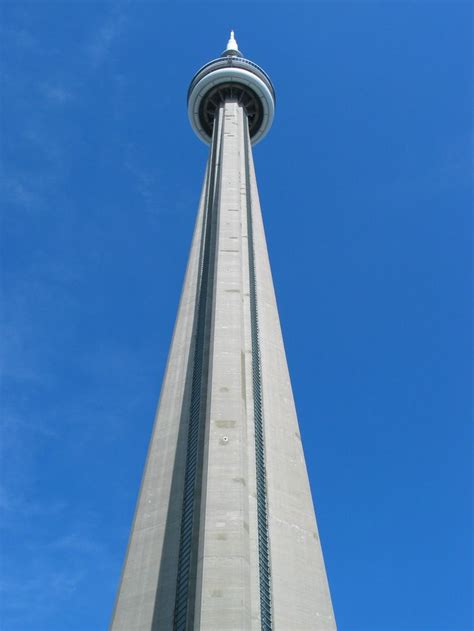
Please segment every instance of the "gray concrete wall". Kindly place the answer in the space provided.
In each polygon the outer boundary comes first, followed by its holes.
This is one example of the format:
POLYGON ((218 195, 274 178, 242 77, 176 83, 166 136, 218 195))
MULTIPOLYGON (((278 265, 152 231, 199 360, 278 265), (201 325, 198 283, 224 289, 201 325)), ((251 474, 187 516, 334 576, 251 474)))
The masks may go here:
POLYGON ((208 419, 205 446, 204 469, 204 488, 201 525, 202 531, 198 570, 199 594, 196 619, 201 629, 250 629, 251 605, 249 519, 247 471, 247 428, 245 367, 243 363, 244 337, 242 298, 245 267, 242 250, 242 209, 240 187, 242 144, 242 110, 233 102, 229 102, 219 110, 219 134, 216 141, 220 149, 220 180, 217 191, 218 199, 216 258, 216 281, 214 289, 213 332, 211 351, 208 419))
POLYGON ((111 631, 146 631, 172 628, 175 595, 185 456, 185 445, 188 416, 182 412, 189 394, 185 392, 191 347, 196 298, 200 247, 205 198, 205 189, 204 185, 174 331, 146 462, 145 468, 111 625, 111 631))
POLYGON ((264 423, 265 434, 272 585, 273 618, 275 631, 302 630, 327 631, 336 628, 304 457, 277 308, 260 207, 252 156, 248 156, 251 162, 251 185, 258 309, 259 314, 263 391, 264 423))
POLYGON ((216 282, 214 300, 211 374, 205 464, 205 487, 198 580, 200 584, 197 606, 196 629, 260 629, 259 580, 252 372, 252 351, 250 337, 249 270, 247 209, 249 189, 254 242, 262 380, 270 544, 271 590, 274 629, 283 631, 297 629, 334 630, 335 624, 288 371, 264 233, 250 144, 245 142, 247 127, 242 108, 234 102, 227 102, 219 118, 220 172, 216 282), (245 178, 245 160, 250 163, 248 188, 245 178))

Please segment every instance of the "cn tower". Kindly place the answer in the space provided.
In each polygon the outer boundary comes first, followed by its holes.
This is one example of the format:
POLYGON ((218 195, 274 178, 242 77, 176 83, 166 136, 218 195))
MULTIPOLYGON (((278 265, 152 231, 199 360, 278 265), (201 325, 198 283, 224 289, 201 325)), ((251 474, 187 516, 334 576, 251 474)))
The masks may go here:
POLYGON ((269 262, 252 155, 252 146, 262 140, 272 127, 275 110, 275 90, 267 73, 241 54, 233 33, 222 56, 206 64, 193 76, 188 93, 188 115, 193 130, 210 148, 193 239, 162 389, 111 624, 111 631, 242 631, 329 631, 336 627, 289 376, 269 262))

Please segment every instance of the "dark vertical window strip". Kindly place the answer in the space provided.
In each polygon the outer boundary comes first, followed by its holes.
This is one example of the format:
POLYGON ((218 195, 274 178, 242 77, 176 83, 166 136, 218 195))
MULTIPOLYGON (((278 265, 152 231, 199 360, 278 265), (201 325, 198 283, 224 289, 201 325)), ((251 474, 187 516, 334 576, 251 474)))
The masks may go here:
POLYGON ((187 445, 178 566, 173 631, 185 631, 190 628, 190 622, 193 617, 191 611, 194 607, 193 597, 190 581, 193 559, 193 537, 196 533, 196 521, 199 517, 199 508, 196 498, 196 486, 199 478, 198 463, 202 454, 199 453, 202 442, 204 430, 206 402, 203 398, 206 390, 208 355, 205 351, 206 334, 208 334, 207 315, 209 308, 209 303, 212 298, 210 287, 212 280, 215 254, 212 250, 212 242, 215 208, 217 195, 216 184, 219 178, 219 166, 217 152, 220 127, 216 121, 210 154, 210 166, 208 175, 202 237, 203 247, 200 254, 200 267, 198 296, 195 320, 195 335, 191 395, 187 445))
MULTIPOLYGON (((246 196, 247 204, 247 221, 249 265, 250 302, 251 328, 252 362, 255 438, 256 466, 258 542, 260 599, 261 627, 262 631, 272 631, 271 579, 269 557, 268 525, 265 460, 263 421, 262 387, 261 376, 261 362, 259 338, 259 328, 257 304, 254 243, 250 179, 250 150, 248 124, 246 122, 244 133, 245 163, 246 196)), ((245 114, 244 121, 248 121, 245 114)))

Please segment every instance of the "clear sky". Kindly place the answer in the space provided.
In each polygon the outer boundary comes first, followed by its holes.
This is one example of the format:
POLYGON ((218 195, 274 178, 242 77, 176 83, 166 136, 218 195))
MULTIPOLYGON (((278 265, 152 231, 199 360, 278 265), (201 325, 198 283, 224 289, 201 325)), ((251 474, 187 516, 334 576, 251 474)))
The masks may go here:
POLYGON ((470 358, 471 294, 470 262, 472 21, 471 2, 290 2, 31 2, 3 2, 2 13, 2 349, 1 631, 99 631, 107 628, 124 554, 177 307, 207 154, 187 123, 185 98, 194 70, 221 52, 233 27, 242 51, 269 72, 277 90, 277 110, 272 132, 255 150, 258 180, 287 353, 339 631, 472 631, 470 358))

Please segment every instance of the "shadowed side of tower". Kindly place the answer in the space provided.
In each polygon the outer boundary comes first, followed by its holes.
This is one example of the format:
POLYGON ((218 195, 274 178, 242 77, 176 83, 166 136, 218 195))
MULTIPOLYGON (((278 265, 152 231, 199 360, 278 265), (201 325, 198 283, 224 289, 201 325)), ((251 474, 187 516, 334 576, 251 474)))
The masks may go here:
POLYGON ((187 630, 302 629, 331 630, 336 628, 320 545, 286 361, 263 228, 251 148, 267 133, 273 120, 274 92, 270 79, 258 66, 243 58, 232 35, 224 55, 201 69, 192 81, 188 97, 188 109, 192 127, 203 140, 210 143, 210 153, 178 315, 111 627, 113 631, 187 630))

